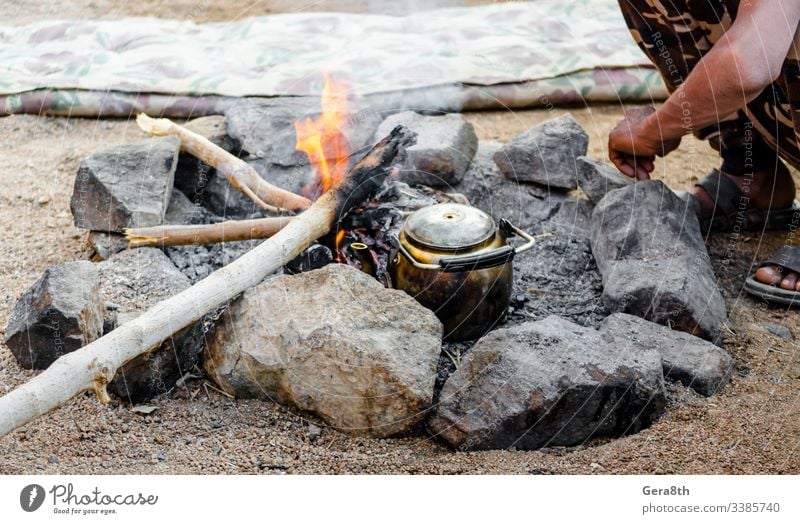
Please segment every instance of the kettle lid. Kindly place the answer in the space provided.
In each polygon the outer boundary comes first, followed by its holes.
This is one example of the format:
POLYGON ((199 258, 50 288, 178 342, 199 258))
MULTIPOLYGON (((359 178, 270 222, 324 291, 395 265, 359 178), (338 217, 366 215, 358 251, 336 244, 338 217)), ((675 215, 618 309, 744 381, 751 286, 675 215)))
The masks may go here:
POLYGON ((408 217, 404 225, 404 232, 413 242, 436 249, 455 250, 467 249, 480 245, 495 235, 496 227, 494 220, 486 213, 472 206, 454 203, 442 203, 419 209, 408 217))

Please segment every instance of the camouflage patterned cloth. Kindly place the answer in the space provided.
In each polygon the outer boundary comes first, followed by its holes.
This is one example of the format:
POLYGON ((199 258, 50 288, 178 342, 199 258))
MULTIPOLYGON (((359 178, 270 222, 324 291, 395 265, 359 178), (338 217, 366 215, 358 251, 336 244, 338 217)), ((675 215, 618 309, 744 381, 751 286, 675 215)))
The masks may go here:
MULTIPOLYGON (((709 142, 722 155, 722 172, 733 175, 745 175, 761 168, 774 169, 776 154, 796 168, 800 169, 800 62, 794 53, 790 52, 783 64, 780 77, 736 115, 717 125, 697 131, 695 135, 709 142)), ((689 0, 672 0, 668 3, 657 0, 619 0, 619 4, 634 40, 657 67, 670 92, 674 91, 686 78, 700 60, 731 26, 736 17, 740 0, 709 0, 700 2, 689 0)), ((800 29, 795 37, 795 48, 800 47, 800 29)))
POLYGON ((318 95, 324 71, 349 82, 357 93, 369 97, 390 95, 412 107, 460 109, 540 106, 576 101, 647 100, 663 98, 667 93, 657 74, 630 39, 614 0, 540 0, 527 3, 511 3, 425 11, 402 17, 363 14, 321 13, 287 14, 200 25, 184 21, 138 18, 109 21, 42 22, 21 27, 0 27, 0 114, 27 112, 55 114, 124 116, 140 110, 172 117, 216 113, 234 97, 318 95))

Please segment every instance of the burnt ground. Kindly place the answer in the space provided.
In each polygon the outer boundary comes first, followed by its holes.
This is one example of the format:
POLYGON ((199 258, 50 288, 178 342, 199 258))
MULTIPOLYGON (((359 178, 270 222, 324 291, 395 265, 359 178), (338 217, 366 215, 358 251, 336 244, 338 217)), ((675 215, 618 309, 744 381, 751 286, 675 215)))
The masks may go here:
MULTIPOLYGON (((150 402, 158 408, 152 415, 139 415, 120 402, 104 406, 88 394, 0 440, 0 473, 447 473, 800 473, 799 361, 796 342, 776 337, 756 325, 765 322, 784 325, 800 337, 800 316, 793 310, 766 306, 744 294, 741 285, 753 262, 767 257, 773 249, 793 239, 788 232, 763 235, 717 235, 707 242, 732 321, 725 345, 738 362, 732 383, 716 396, 704 399, 681 387, 671 386, 668 413, 648 430, 622 439, 588 442, 583 446, 529 452, 509 451, 453 453, 427 437, 380 440, 353 438, 324 427, 320 436, 308 425, 321 422, 266 402, 232 400, 220 394, 204 379, 192 379, 170 396, 150 402)), ((68 203, 79 161, 91 152, 142 137, 133 122, 118 120, 67 119, 13 116, 0 119, 0 221, 5 229, 0 254, 0 331, 4 328, 16 298, 51 264, 89 257, 84 232, 73 227, 68 203)), ((211 2, 205 7, 190 7, 189 2, 99 0, 89 3, 70 1, 59 3, 57 13, 32 1, 0 6, 3 23, 24 23, 47 17, 117 17, 144 14, 205 20, 222 20, 289 9, 286 2, 211 2)), ((688 137, 678 151, 657 163, 656 175, 673 188, 687 189, 716 163, 715 155, 706 145, 688 137)), ((565 109, 468 113, 481 140, 507 140, 531 125, 562 114, 565 109)), ((617 105, 569 108, 591 136, 590 154, 604 159, 605 136, 623 112, 617 105)), ((0 395, 35 375, 19 368, 7 348, 0 344, 0 395)), ((317 9, 341 7, 357 11, 382 2, 317 2, 317 9)), ((575 289, 594 284, 576 274, 575 289)), ((291 10, 301 10, 304 6, 294 3, 291 10)))

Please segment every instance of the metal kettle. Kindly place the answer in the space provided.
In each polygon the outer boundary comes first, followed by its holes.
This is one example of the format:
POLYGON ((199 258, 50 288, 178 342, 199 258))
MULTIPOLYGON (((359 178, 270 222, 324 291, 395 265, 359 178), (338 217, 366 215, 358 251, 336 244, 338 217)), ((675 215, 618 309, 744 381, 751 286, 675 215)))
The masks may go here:
POLYGON ((510 302, 513 279, 512 261, 516 255, 531 248, 535 239, 503 218, 498 226, 488 214, 476 208, 464 204, 444 203, 423 208, 412 213, 406 220, 398 236, 393 239, 397 251, 390 259, 388 270, 393 287, 405 291, 426 307, 432 310, 444 325, 445 341, 461 341, 479 338, 494 326, 504 315, 510 302), (510 246, 507 239, 517 235, 526 241, 519 247, 510 246))

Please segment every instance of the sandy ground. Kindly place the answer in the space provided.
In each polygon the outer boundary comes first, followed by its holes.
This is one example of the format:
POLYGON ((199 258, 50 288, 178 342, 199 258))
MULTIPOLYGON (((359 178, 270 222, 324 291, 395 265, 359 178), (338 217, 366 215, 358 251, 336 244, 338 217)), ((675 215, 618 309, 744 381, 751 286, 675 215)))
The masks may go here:
MULTIPOLYGON (((0 440, 0 473, 533 473, 800 473, 800 394, 800 362, 796 343, 772 336, 754 325, 759 322, 780 323, 800 336, 800 319, 796 312, 764 306, 741 293, 741 283, 752 264, 785 241, 785 234, 734 239, 723 234, 708 241, 732 320, 725 347, 737 358, 737 372, 726 390, 707 400, 679 387, 672 387, 669 412, 651 428, 636 435, 609 441, 592 441, 583 446, 531 452, 507 451, 454 453, 427 438, 376 440, 349 437, 326 427, 319 438, 309 439, 309 423, 322 423, 266 402, 231 400, 215 392, 205 379, 192 380, 168 397, 151 402, 159 409, 149 416, 138 415, 121 402, 103 406, 88 394, 0 440), (737 253, 731 260, 722 256, 730 247, 737 253)), ((141 137, 132 122, 13 116, 0 119, 0 221, 4 229, 0 252, 0 329, 4 327, 16 298, 50 265, 88 256, 84 233, 72 226, 69 202, 74 176, 81 158, 97 150, 141 137)), ((124 2, 116 0, 96 0, 90 3, 60 2, 57 13, 35 1, 0 5, 0 19, 7 23, 25 23, 45 17, 114 17, 149 14, 210 21, 286 10, 290 2, 210 1, 197 8, 189 0, 124 2)), ((686 189, 716 163, 715 155, 706 145, 687 138, 679 150, 657 164, 657 175, 673 187, 686 189)), ((482 139, 507 140, 532 125, 563 113, 565 109, 467 114, 482 139)), ((623 112, 621 107, 595 106, 569 108, 591 135, 590 154, 604 159, 606 134, 623 112)), ((0 395, 35 375, 18 367, 7 348, 0 344, 0 395)), ((344 2, 351 11, 383 2, 344 2)), ((315 8, 332 9, 331 2, 320 2, 315 8)), ((291 3, 292 10, 301 10, 308 3, 291 3)))

